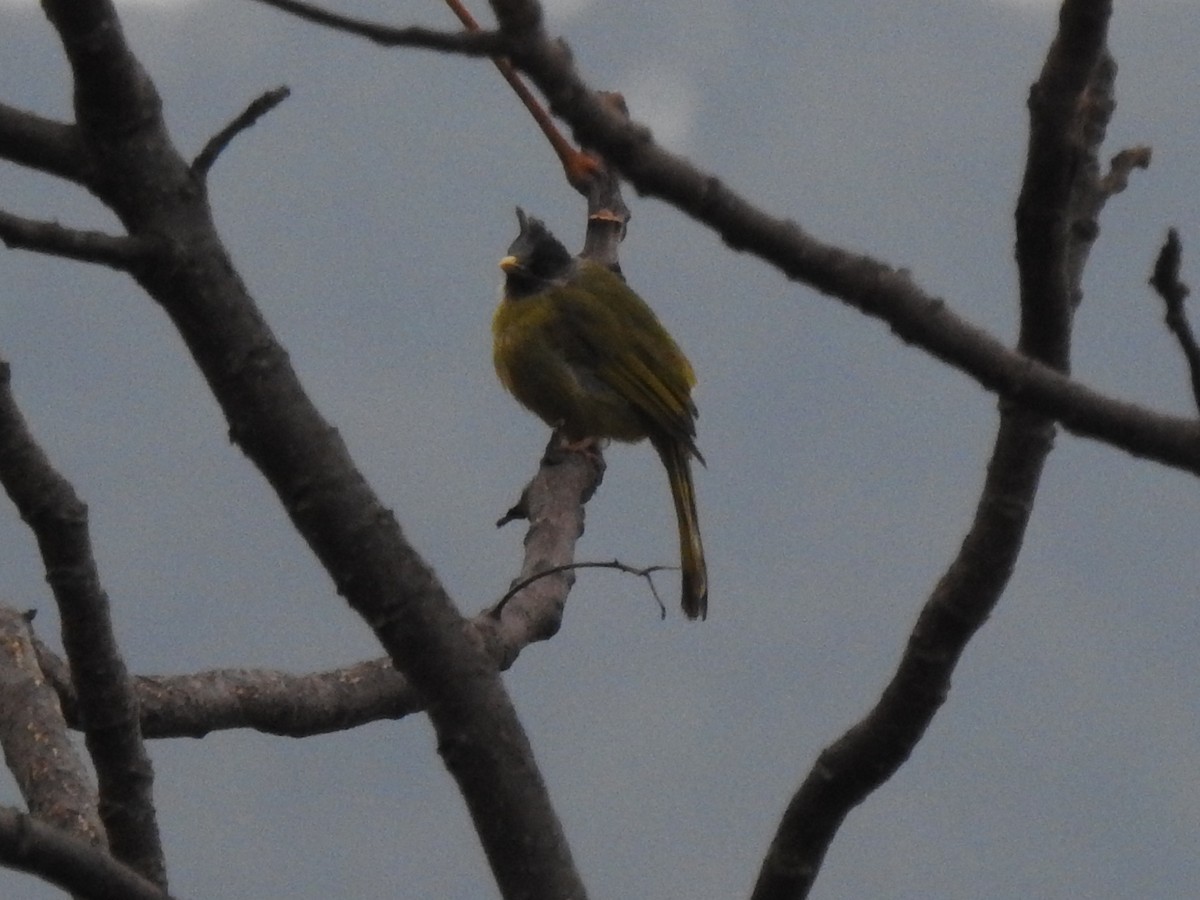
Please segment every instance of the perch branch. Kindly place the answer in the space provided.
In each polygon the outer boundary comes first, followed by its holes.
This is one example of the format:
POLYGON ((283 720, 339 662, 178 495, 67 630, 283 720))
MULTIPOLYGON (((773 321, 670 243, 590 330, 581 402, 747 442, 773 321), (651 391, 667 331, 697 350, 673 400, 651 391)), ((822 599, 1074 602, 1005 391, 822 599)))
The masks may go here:
POLYGON ((369 625, 391 659, 426 700, 442 761, 459 787, 503 896, 543 900, 587 897, 533 753, 502 680, 429 565, 419 556, 353 461, 343 439, 316 408, 239 275, 211 221, 211 213, 188 164, 175 149, 163 121, 157 89, 126 44, 113 7, 107 0, 43 0, 43 9, 57 31, 74 73, 77 118, 105 163, 105 177, 90 186, 136 233, 169 235, 153 263, 137 269, 137 281, 170 317, 228 421, 230 439, 260 470, 293 523, 353 610, 369 625))
MULTIPOLYGON (((641 193, 657 197, 712 229, 734 250, 753 253, 789 277, 839 300, 869 316, 885 321, 900 338, 972 377, 986 389, 1056 419, 1071 433, 1110 444, 1134 455, 1200 474, 1200 424, 1188 419, 1163 415, 1105 396, 1037 360, 1022 355, 952 312, 945 300, 922 291, 906 273, 877 260, 818 241, 792 221, 767 214, 722 183, 720 179, 656 145, 647 128, 622 117, 578 76, 566 47, 538 30, 524 33, 509 57, 543 91, 554 113, 571 124, 575 138, 584 146, 594 148, 641 193)), ((490 0, 503 29, 509 21, 527 22, 535 5, 524 0, 490 0)))
POLYGON ((1056 419, 1069 432, 1169 466, 1200 474, 1200 425, 1193 420, 1161 414, 1100 393, 1037 360, 1022 355, 954 313, 944 299, 921 290, 907 274, 880 261, 821 242, 790 220, 769 215, 723 184, 720 179, 656 145, 648 129, 628 118, 578 76, 565 43, 551 40, 539 29, 537 5, 526 0, 491 0, 503 28, 525 28, 517 42, 499 39, 500 50, 541 89, 553 113, 568 122, 581 145, 594 148, 641 193, 659 198, 710 228, 732 249, 755 254, 789 278, 835 298, 866 315, 886 322, 898 337, 969 376, 987 390, 1056 419))
MULTIPOLYGON (((347 729, 382 719, 397 719, 425 708, 425 702, 406 677, 381 661, 370 661, 328 672, 300 675, 261 670, 224 670, 177 676, 134 677, 146 737, 200 736, 214 730, 242 728, 295 737, 347 729)), ((583 524, 584 504, 593 495, 603 473, 599 454, 563 453, 558 439, 552 435, 538 470, 509 516, 529 520, 521 579, 549 566, 570 564, 583 524)), ((469 621, 473 643, 484 649, 497 669, 508 669, 528 644, 550 638, 558 631, 569 586, 563 579, 537 579, 515 593, 497 616, 494 610, 485 610, 469 621)), ((37 647, 42 669, 57 691, 69 721, 75 725, 77 704, 66 665, 39 642, 37 647)))
MULTIPOLYGON (((299 675, 268 670, 231 669, 172 676, 134 676, 144 734, 147 738, 198 737, 215 730, 247 728, 265 733, 297 737, 343 730, 375 721, 399 718, 424 709, 426 703, 407 678, 386 661, 373 660, 325 672, 299 675)), ((570 564, 583 526, 584 506, 599 484, 603 468, 599 454, 563 453, 560 441, 552 435, 538 470, 507 518, 529 520, 521 579, 550 566, 570 564)), ((517 591, 504 605, 498 616, 493 608, 479 613, 469 622, 474 644, 483 648, 496 668, 508 669, 528 644, 554 636, 560 626, 569 585, 563 579, 536 579, 517 591)), ((67 665, 43 644, 35 640, 40 667, 58 694, 69 724, 78 727, 77 701, 67 665)))

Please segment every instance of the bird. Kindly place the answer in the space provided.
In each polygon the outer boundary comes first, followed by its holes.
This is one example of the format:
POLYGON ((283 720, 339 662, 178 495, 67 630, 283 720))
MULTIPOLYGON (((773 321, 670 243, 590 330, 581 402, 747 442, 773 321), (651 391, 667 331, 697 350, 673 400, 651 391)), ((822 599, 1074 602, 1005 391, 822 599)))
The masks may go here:
POLYGON ((689 619, 705 619, 708 599, 707 570, 699 527, 691 460, 705 464, 696 444, 697 408, 690 394, 697 381, 691 363, 645 301, 613 270, 591 259, 573 257, 541 221, 517 209, 519 233, 498 265, 506 275, 501 299, 493 319, 493 362, 501 384, 517 401, 562 435, 568 447, 580 448, 597 438, 635 443, 648 438, 666 469, 678 524, 683 611, 689 619))

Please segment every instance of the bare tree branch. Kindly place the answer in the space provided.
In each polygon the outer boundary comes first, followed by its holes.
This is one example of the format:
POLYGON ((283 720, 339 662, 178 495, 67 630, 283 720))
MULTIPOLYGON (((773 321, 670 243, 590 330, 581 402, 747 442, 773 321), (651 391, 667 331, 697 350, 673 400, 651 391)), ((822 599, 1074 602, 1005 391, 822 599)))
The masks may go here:
MULTIPOLYGON (((563 452, 559 437, 555 433, 548 441, 536 475, 524 489, 517 504, 497 525, 516 518, 527 518, 529 526, 523 542, 525 550, 522 569, 513 583, 517 585, 539 572, 573 564, 576 543, 584 528, 584 507, 601 483, 604 469, 603 460, 599 454, 563 452)), ((533 641, 550 639, 559 629, 566 600, 574 579, 568 572, 559 578, 549 578, 527 583, 505 602, 485 613, 476 619, 476 625, 484 632, 486 644, 500 654, 502 668, 509 668, 522 648, 533 641)))
POLYGON ((170 900, 169 895, 131 869, 126 867, 102 850, 62 830, 13 809, 0 807, 0 862, 9 867, 32 874, 71 893, 75 897, 90 900, 170 900))
MULTIPOLYGON (((579 77, 565 42, 551 40, 541 29, 540 7, 530 0, 490 0, 506 38, 498 49, 537 84, 554 112, 570 124, 577 142, 600 153, 641 193, 661 199, 714 230, 733 250, 750 252, 779 269, 786 276, 833 297, 867 315, 887 322, 897 336, 973 378, 984 388, 1055 419, 1070 432, 1176 468, 1200 474, 1200 423, 1154 412, 1135 404, 1106 396, 1033 359, 1020 354, 951 311, 947 302, 920 289, 906 273, 878 260, 818 241, 793 221, 768 215, 722 183, 720 179, 658 146, 645 126, 630 121, 579 77)), ((1124 164, 1138 159, 1123 158, 1113 174, 1129 173, 1124 164)))
POLYGON ((498 673, 433 573, 405 539, 392 513, 385 509, 351 459, 343 441, 312 404, 282 348, 262 318, 216 233, 200 184, 172 145, 161 118, 158 93, 126 45, 114 11, 108 0, 44 0, 45 9, 60 36, 75 75, 77 118, 105 161, 104 174, 89 186, 136 235, 177 235, 135 277, 172 319, 228 420, 230 437, 266 476, 294 523, 354 610, 370 625, 391 658, 426 700, 443 761, 459 785, 502 893, 507 897, 556 900, 586 896, 532 752, 498 673))
MULTIPOLYGON (((88 181, 153 255, 152 265, 132 267, 138 280, 172 317, 229 419, 231 436, 268 478, 295 523, 353 608, 371 625, 394 662, 411 680, 393 688, 426 697, 446 765, 459 782, 505 896, 583 897, 583 891, 514 712, 493 670, 509 649, 557 630, 570 578, 532 580, 500 610, 503 630, 479 618, 471 629, 355 468, 337 434, 311 406, 286 358, 238 278, 209 220, 199 183, 224 143, 189 167, 170 147, 153 86, 127 49, 108 0, 45 0, 77 75, 77 112, 90 147, 102 147, 107 167, 88 181), (167 245, 157 239, 182 225, 194 240, 167 245)), ((639 189, 662 197, 717 230, 733 248, 750 250, 788 274, 888 322, 899 335, 958 367, 1003 396, 1001 429, 974 527, 922 614, 896 678, 872 715, 822 756, 813 782, 835 782, 841 793, 799 794, 794 802, 810 804, 791 824, 834 832, 849 808, 903 760, 944 698, 950 669, 1001 593, 1017 555, 1053 430, 1043 416, 1059 417, 1070 430, 1200 473, 1200 426, 1108 399, 1065 378, 1070 321, 1080 296, 1078 276, 1094 235, 1097 191, 1089 158, 1093 140, 1071 129, 1107 120, 1100 56, 1109 4, 1067 0, 1061 32, 1031 103, 1034 132, 1017 228, 1022 279, 1022 333, 1016 352, 947 311, 945 305, 884 264, 821 244, 793 224, 766 216, 702 171, 656 148, 646 132, 614 118, 576 76, 565 49, 541 33, 538 5, 526 0, 493 0, 504 34, 471 37, 395 28, 396 43, 471 54, 512 52, 588 145, 601 148, 639 189), (1046 164, 1049 183, 1034 185, 1034 158, 1046 164)), ((784 833, 790 842, 776 874, 795 897, 806 891, 827 844, 824 835, 784 833)), ((380 41, 378 27, 360 23, 342 29, 380 41)), ((282 9, 315 9, 295 0, 263 0, 282 9)), ((578 533, 567 520, 553 536, 573 542, 578 533)), ((545 570, 547 560, 530 550, 525 565, 545 570)), ((312 21, 354 23, 319 11, 312 21)), ((543 524, 531 514, 531 535, 543 524)))
MULTIPOLYGON (((125 42, 122 27, 110 0, 89 0, 82 2, 67 0, 47 0, 42 7, 62 39, 73 74, 76 121, 87 141, 100 137, 120 141, 151 123, 161 120, 161 102, 148 76, 125 42)), ((99 178, 105 178, 105 172, 92 173, 99 178)))
POLYGON ((129 271, 149 258, 151 244, 150 240, 106 234, 102 232, 72 229, 55 222, 35 221, 0 210, 0 240, 10 248, 23 249, 80 261, 106 265, 118 270, 129 271))
POLYGON ((583 195, 588 196, 593 183, 603 165, 589 153, 576 149, 562 134, 504 54, 506 38, 504 32, 484 31, 460 0, 446 0, 448 6, 468 30, 460 33, 443 33, 416 27, 399 28, 348 17, 300 0, 256 0, 261 3, 331 29, 366 38, 380 45, 392 47, 400 46, 432 49, 472 56, 489 55, 501 74, 530 114, 560 159, 568 182, 583 195))
POLYGON ((143 723, 148 737, 201 737, 216 729, 249 728, 265 733, 298 738, 344 730, 374 721, 398 719, 424 709, 422 699, 388 658, 360 663, 333 672, 303 675, 263 670, 223 670, 187 676, 143 677, 136 679, 143 704, 143 723))
POLYGON ((205 179, 217 157, 237 135, 253 126, 259 119, 284 101, 290 94, 290 89, 286 86, 280 86, 262 94, 253 101, 232 121, 208 141, 191 164, 192 173, 201 180, 205 179))
POLYGON ((665 618, 666 608, 659 595, 653 579, 654 574, 661 571, 678 570, 679 566, 655 565, 638 568, 615 559, 608 561, 588 561, 562 564, 549 567, 519 579, 500 599, 488 613, 494 617, 499 617, 510 600, 525 589, 544 579, 560 575, 567 576, 564 580, 571 584, 574 579, 574 572, 583 569, 609 569, 637 576, 646 581, 659 607, 661 618, 665 618))
MULTIPOLYGON (((846 815, 907 760, 950 691, 950 676, 971 638, 989 617, 1015 567, 1054 430, 1050 419, 1011 403, 1002 402, 1000 426, 975 518, 957 556, 931 594, 910 637, 897 670, 874 709, 823 752, 789 804, 763 863, 751 900, 794 900, 808 895, 829 846, 846 815)), ((1101 185, 1093 159, 1111 112, 1112 67, 1104 46, 1110 7, 1092 0, 1066 0, 1058 34, 1030 96, 1030 135, 1025 177, 1017 211, 1017 256, 1021 289, 1021 324, 1018 350, 1059 369, 1068 367, 1071 316, 1078 300, 1082 266, 1099 226, 1085 218, 1099 212, 1101 185), (1090 92, 1095 103, 1080 102, 1090 92)))
MULTIPOLYGON (((147 738, 198 737, 215 730, 244 728, 293 737, 343 730, 383 719, 398 719, 425 708, 425 702, 406 677, 385 660, 359 663, 327 672, 300 675, 262 669, 227 669, 184 675, 133 677, 142 716, 142 732, 147 738)), ((597 455, 561 452, 559 439, 552 436, 538 470, 512 513, 512 518, 528 518, 530 525, 524 542, 525 557, 517 590, 497 615, 495 608, 480 613, 470 623, 473 642, 484 648, 495 667, 508 669, 530 643, 551 638, 558 631, 571 581, 567 578, 541 578, 520 586, 521 579, 549 567, 570 566, 583 524, 583 507, 598 486, 602 468, 597 455)), ((35 641, 40 667, 59 695, 68 723, 78 724, 77 701, 66 664, 39 641, 35 641)))
POLYGON ((1194 399, 1200 409, 1200 349, 1188 320, 1184 304, 1190 290, 1180 277, 1182 258, 1182 245, 1177 231, 1171 228, 1157 259, 1149 283, 1162 298, 1166 306, 1165 322, 1178 341, 1187 361, 1194 399))
POLYGON ((136 698, 113 632, 108 603, 92 553, 86 507, 33 439, 11 393, 11 372, 8 363, 0 360, 0 482, 37 539, 48 581, 59 607, 63 640, 80 704, 87 747, 96 770, 100 793, 100 813, 113 854, 159 885, 165 886, 165 869, 152 795, 153 771, 142 741, 136 698))
POLYGON ((80 183, 84 181, 84 154, 78 131, 73 125, 55 121, 0 103, 0 157, 22 166, 80 183))
POLYGON ((94 845, 105 845, 105 834, 97 809, 96 791, 69 737, 66 723, 55 691, 42 676, 29 627, 29 616, 7 607, 0 607, 0 742, 7 767, 12 774, 31 815, 94 845))
POLYGON ((368 39, 377 44, 389 47, 407 47, 437 50, 471 56, 501 56, 505 54, 503 36, 496 31, 472 30, 460 32, 446 32, 417 27, 395 27, 345 16, 299 0, 256 0, 258 2, 322 26, 368 39))
MULTIPOLYGON (((506 57, 494 55, 492 60, 497 69, 529 113, 557 155, 563 167, 568 183, 585 196, 589 196, 594 182, 603 168, 606 173, 608 167, 602 167, 599 161, 587 153, 576 149, 563 135, 545 108, 537 99, 506 57)), ((445 0, 447 5, 468 31, 477 32, 481 30, 481 26, 460 0, 445 0)), ((618 190, 615 180, 612 186, 614 191, 618 190)))
MULTIPOLYGON (((220 669, 181 675, 140 675, 133 678, 142 718, 142 733, 148 739, 189 737, 198 738, 219 730, 249 729, 268 734, 298 738, 341 731, 379 720, 394 720, 422 710, 425 705, 405 677, 395 669, 389 658, 361 662, 327 672, 300 674, 264 669, 220 669)), ((62 660, 42 643, 36 642, 37 660, 60 701, 69 725, 78 726, 77 697, 62 660)))
POLYGON ((879 261, 820 242, 790 220, 774 217, 752 205, 713 175, 656 145, 647 129, 622 117, 584 83, 574 68, 568 48, 541 32, 537 4, 524 0, 490 0, 502 27, 511 37, 510 59, 535 82, 549 101, 553 112, 568 121, 579 144, 596 149, 643 194, 656 196, 711 228, 734 250, 750 252, 778 268, 783 274, 840 300, 867 315, 884 320, 899 337, 969 375, 986 388, 1056 419, 1070 432, 1200 475, 1200 426, 1195 421, 1153 413, 1134 404, 1107 397, 1014 350, 952 312, 945 301, 920 290, 906 274, 879 261))

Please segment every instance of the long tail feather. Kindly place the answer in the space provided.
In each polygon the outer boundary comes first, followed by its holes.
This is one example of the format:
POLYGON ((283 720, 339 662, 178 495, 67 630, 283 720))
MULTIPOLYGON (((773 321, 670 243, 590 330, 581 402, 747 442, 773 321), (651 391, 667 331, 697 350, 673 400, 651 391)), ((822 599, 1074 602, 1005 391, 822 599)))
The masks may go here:
POLYGON ((708 595, 706 563, 698 523, 698 517, 688 449, 676 440, 652 441, 667 471, 677 517, 680 543, 680 561, 682 576, 682 609, 689 619, 706 619, 708 595))

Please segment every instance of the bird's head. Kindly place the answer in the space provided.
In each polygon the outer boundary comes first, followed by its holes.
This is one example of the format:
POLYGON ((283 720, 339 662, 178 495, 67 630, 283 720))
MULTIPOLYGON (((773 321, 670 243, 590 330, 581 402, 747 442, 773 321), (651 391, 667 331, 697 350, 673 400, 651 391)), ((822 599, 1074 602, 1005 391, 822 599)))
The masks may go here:
POLYGON ((499 263, 500 267, 506 274, 506 294, 511 297, 518 298, 535 294, 554 284, 562 282, 569 276, 574 265, 572 256, 547 228, 541 220, 526 216, 523 210, 517 208, 516 212, 520 228, 519 234, 509 247, 508 253, 499 263))

